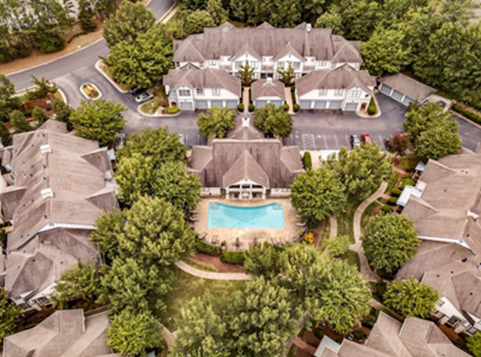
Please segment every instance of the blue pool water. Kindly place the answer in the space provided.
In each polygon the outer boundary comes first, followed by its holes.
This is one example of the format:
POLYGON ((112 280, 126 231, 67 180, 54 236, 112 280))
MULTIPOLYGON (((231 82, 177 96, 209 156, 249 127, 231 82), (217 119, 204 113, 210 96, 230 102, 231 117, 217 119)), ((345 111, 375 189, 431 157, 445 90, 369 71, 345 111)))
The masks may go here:
POLYGON ((252 207, 246 207, 232 206, 219 203, 209 203, 208 223, 208 227, 211 228, 284 228, 284 217, 282 204, 275 203, 262 206, 252 207))

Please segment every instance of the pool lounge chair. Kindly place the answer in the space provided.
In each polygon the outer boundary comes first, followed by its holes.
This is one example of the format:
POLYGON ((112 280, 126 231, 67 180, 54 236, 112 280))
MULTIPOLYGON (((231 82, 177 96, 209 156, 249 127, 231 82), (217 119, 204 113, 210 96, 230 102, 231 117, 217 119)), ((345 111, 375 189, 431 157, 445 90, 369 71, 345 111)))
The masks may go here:
POLYGON ((305 227, 306 225, 306 223, 304 222, 299 222, 301 223, 296 223, 296 226, 301 227, 305 227))
POLYGON ((204 232, 202 233, 198 236, 199 241, 200 240, 204 240, 206 238, 207 234, 207 232, 204 232))

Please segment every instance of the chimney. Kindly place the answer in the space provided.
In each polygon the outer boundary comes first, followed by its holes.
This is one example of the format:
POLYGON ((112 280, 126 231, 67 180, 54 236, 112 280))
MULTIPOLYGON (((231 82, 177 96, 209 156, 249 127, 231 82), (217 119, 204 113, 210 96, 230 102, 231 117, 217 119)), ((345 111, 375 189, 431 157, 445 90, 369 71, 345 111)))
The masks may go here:
POLYGON ((52 150, 49 144, 45 144, 40 146, 40 150, 42 154, 52 153, 52 150))
POLYGON ((312 28, 312 26, 309 22, 308 24, 307 22, 306 27, 307 32, 311 32, 312 28))
POLYGON ((44 200, 50 197, 54 198, 54 194, 51 188, 45 188, 47 189, 42 189, 40 192, 41 195, 44 200))
POLYGON ((249 127, 250 125, 250 118, 248 117, 243 117, 242 120, 242 127, 249 127))
POLYGON ((272 82, 273 78, 271 77, 267 77, 266 80, 267 84, 272 84, 272 82))

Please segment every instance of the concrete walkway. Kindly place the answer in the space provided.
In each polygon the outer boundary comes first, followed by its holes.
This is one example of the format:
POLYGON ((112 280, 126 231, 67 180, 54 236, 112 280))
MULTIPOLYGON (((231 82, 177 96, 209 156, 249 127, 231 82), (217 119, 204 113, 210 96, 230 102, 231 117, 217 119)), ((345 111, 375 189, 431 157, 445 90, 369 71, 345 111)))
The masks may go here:
POLYGON ((377 191, 360 204, 355 213, 354 218, 354 230, 355 244, 351 245, 350 249, 357 252, 359 254, 361 269, 361 273, 368 281, 372 281, 377 282, 381 280, 376 274, 374 274, 370 268, 362 247, 360 238, 362 234, 361 231, 361 219, 364 212, 367 207, 379 197, 383 194, 387 186, 387 182, 383 182, 377 191))
POLYGON ((197 269, 189 265, 182 261, 180 261, 174 264, 180 269, 189 274, 203 279, 214 280, 251 280, 251 277, 249 275, 242 273, 221 273, 209 272, 197 269))
POLYGON ((243 98, 244 110, 244 114, 248 114, 248 107, 250 103, 249 98, 249 87, 243 87, 243 98))
POLYGON ((337 219, 335 216, 331 216, 330 219, 330 234, 329 238, 332 239, 332 238, 337 236, 338 234, 338 228, 337 219))
POLYGON ((293 108, 293 103, 291 91, 291 87, 285 87, 285 90, 286 104, 288 104, 289 108, 288 112, 289 114, 293 114, 294 113, 293 108))
POLYGON ((169 330, 163 325, 159 323, 163 328, 163 332, 166 343, 170 346, 173 345, 177 337, 177 335, 169 330))

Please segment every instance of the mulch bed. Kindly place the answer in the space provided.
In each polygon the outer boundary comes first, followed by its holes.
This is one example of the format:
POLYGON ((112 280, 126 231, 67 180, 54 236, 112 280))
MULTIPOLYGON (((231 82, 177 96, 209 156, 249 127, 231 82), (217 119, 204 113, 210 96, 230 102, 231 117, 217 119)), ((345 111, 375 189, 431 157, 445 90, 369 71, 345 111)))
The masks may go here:
POLYGON ((206 264, 212 265, 216 267, 219 271, 224 272, 245 273, 245 269, 243 269, 242 265, 232 264, 228 264, 223 262, 217 257, 202 253, 197 252, 191 259, 206 264))

